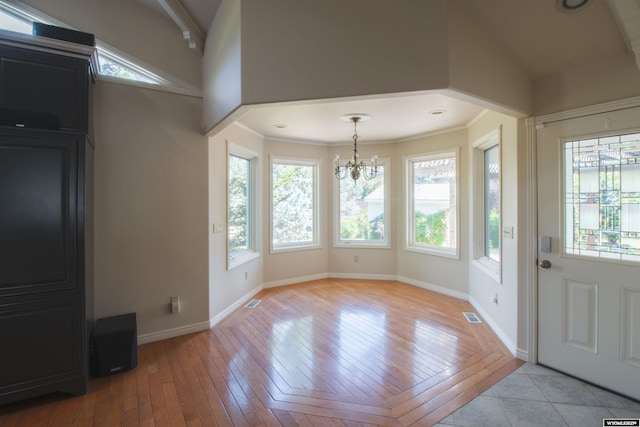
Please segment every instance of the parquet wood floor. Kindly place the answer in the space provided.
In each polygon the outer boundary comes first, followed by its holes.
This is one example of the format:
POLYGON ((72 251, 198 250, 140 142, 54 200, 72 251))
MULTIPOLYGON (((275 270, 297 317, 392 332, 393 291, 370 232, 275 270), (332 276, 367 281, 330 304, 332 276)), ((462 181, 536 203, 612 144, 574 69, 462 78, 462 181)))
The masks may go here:
POLYGON ((241 307, 211 330, 138 346, 138 368, 127 372, 91 380, 89 394, 79 397, 47 396, 0 407, 0 426, 313 426, 430 426, 468 402, 520 366, 522 362, 512 356, 485 323, 469 324, 461 312, 474 310, 467 302, 397 282, 328 279, 302 284, 265 290, 255 297, 263 301, 253 309, 241 307))

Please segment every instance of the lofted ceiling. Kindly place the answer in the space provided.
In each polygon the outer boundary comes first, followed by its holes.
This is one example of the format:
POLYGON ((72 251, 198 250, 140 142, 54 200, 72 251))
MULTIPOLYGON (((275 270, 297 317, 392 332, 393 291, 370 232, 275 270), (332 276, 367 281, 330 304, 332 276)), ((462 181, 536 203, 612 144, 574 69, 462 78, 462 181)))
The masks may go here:
MULTIPOLYGON (((598 60, 609 58, 636 49, 636 54, 640 57, 640 19, 635 19, 632 12, 640 12, 640 0, 589 0, 585 8, 569 13, 560 11, 555 0, 455 0, 463 3, 470 13, 520 65, 533 82, 598 60)), ((362 143, 378 141, 395 141, 467 125, 483 111, 482 107, 452 98, 445 93, 405 94, 381 98, 337 100, 329 102, 306 103, 258 107, 250 110, 239 119, 238 123, 268 138, 336 144, 351 142, 352 126, 340 120, 341 115, 352 113, 365 113, 371 115, 371 120, 360 124, 358 128, 362 143), (443 110, 444 114, 436 115, 428 114, 435 110, 443 110)), ((199 30, 203 40, 222 0, 138 0, 156 13, 164 14, 175 22, 185 32, 185 20, 176 19, 175 10, 183 8, 192 19, 194 34, 199 30)))

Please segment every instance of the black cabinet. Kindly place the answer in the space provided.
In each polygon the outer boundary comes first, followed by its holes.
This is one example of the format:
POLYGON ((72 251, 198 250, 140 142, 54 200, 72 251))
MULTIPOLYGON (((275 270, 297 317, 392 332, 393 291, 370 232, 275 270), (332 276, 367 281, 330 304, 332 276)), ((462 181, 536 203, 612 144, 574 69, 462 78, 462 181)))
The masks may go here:
POLYGON ((89 62, 81 59, 48 53, 3 46, 1 50, 0 65, 0 106, 4 111, 7 118, 13 113, 16 123, 2 123, 10 125, 25 125, 31 127, 76 131, 88 133, 89 120, 88 116, 89 62))
POLYGON ((93 148, 89 135, 90 61, 81 54, 58 53, 54 50, 28 47, 4 46, 0 38, 0 404, 51 392, 82 394, 87 391, 89 372, 89 336, 93 315, 92 268, 92 221, 91 208, 93 148), (57 126, 40 126, 43 121, 57 126), (30 122, 23 117, 41 119, 30 122))

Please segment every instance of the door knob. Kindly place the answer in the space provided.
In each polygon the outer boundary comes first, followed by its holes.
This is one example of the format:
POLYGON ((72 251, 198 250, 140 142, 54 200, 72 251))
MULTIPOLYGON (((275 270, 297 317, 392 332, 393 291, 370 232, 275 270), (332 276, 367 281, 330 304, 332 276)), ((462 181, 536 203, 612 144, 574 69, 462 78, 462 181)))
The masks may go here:
POLYGON ((539 264, 540 267, 543 268, 547 269, 551 267, 551 262, 547 260, 542 260, 539 264))

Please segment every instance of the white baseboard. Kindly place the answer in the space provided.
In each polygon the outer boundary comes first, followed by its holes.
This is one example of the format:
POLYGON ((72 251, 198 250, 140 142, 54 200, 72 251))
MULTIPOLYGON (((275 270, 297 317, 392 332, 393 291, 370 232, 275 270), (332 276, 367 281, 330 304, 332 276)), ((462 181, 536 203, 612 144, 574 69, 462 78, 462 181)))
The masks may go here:
POLYGON ((529 352, 525 350, 518 348, 517 347, 515 357, 526 362, 529 362, 529 352))
POLYGON ((447 295, 470 302, 498 337, 514 356, 522 360, 528 361, 529 355, 527 351, 518 348, 506 335, 502 330, 480 306, 476 301, 467 294, 439 286, 402 276, 390 275, 335 273, 324 273, 313 275, 266 283, 255 288, 241 297, 235 302, 213 318, 208 321, 152 333, 139 335, 137 341, 139 345, 187 334, 207 330, 213 327, 238 308, 244 304, 263 289, 289 285, 327 278, 357 279, 364 280, 386 280, 397 281, 447 295))
POLYGON ((184 326, 146 334, 138 335, 137 340, 138 345, 149 343, 166 339, 188 334, 191 333, 203 331, 209 329, 209 322, 202 322, 198 323, 184 326))
POLYGON ((328 273, 328 278, 345 279, 368 280, 389 280, 393 281, 397 280, 397 275, 368 274, 344 273, 328 273))
POLYGON ((209 328, 213 327, 239 307, 243 305, 254 296, 258 293, 263 290, 264 286, 260 285, 255 288, 249 292, 244 295, 235 302, 213 318, 209 322, 209 328))
POLYGON ((198 332, 210 329, 236 309, 242 305, 263 289, 263 286, 258 286, 243 296, 234 303, 212 319, 208 321, 165 330, 142 335, 138 335, 137 340, 138 345, 144 344, 184 335, 191 333, 198 332))
POLYGON ((462 292, 456 291, 443 287, 420 281, 406 277, 402 276, 397 276, 396 280, 404 283, 422 288, 443 294, 467 301, 469 300, 468 294, 462 292))
POLYGON ((266 289, 271 288, 307 282, 317 280, 324 279, 329 277, 329 273, 320 273, 322 274, 311 275, 282 280, 264 283, 263 287, 266 289))
POLYGON ((516 344, 512 342, 509 338, 500 327, 481 307, 473 297, 469 297, 469 301, 474 308, 482 317, 489 326, 511 353, 514 357, 521 358, 518 355, 518 349, 516 344))

